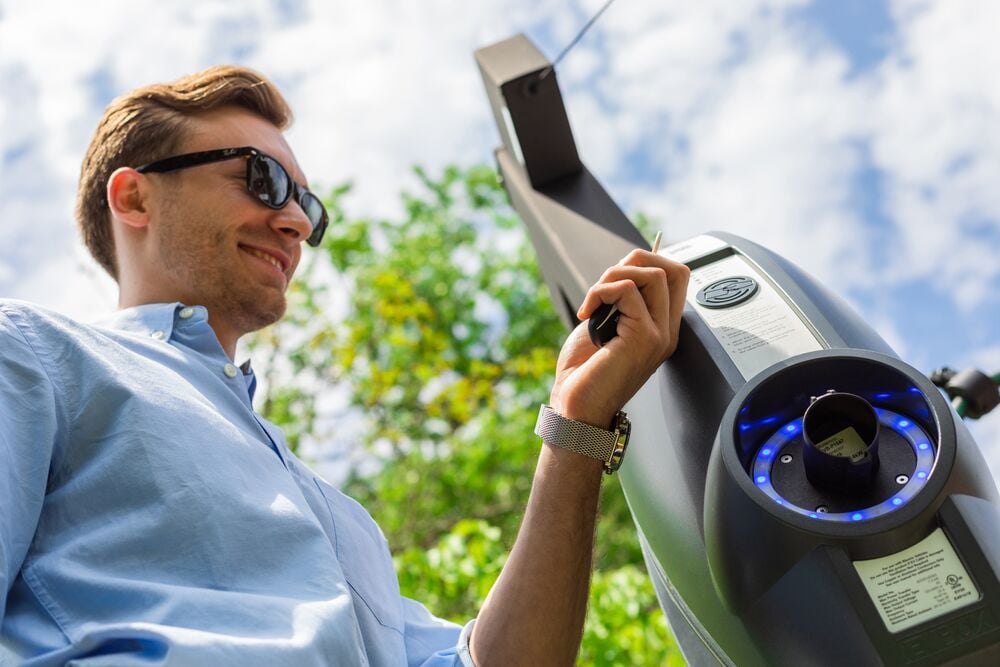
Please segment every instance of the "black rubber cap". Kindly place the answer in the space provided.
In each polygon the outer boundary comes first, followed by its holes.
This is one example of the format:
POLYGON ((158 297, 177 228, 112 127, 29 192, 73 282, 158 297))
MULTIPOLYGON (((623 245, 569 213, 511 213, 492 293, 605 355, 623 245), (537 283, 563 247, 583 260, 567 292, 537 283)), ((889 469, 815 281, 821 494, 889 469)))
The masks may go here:
POLYGON ((595 346, 601 347, 612 339, 617 336, 617 326, 621 313, 612 304, 602 304, 592 314, 588 321, 588 330, 591 340, 595 346))

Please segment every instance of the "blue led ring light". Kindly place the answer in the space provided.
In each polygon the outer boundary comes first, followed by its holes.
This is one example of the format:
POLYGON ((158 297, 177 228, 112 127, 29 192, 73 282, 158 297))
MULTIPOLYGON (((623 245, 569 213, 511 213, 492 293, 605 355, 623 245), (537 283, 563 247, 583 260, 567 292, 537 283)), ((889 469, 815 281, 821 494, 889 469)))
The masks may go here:
POLYGON ((774 462, 781 454, 782 448, 801 435, 802 419, 797 419, 779 428, 756 453, 752 468, 752 478, 756 486, 778 504, 798 513, 818 520, 848 523, 862 521, 887 514, 906 504, 926 484, 934 463, 934 447, 926 432, 910 419, 888 410, 875 408, 881 426, 893 430, 904 438, 912 446, 916 459, 916 468, 908 482, 892 497, 872 507, 843 513, 823 513, 793 505, 779 494, 771 483, 771 472, 774 462))

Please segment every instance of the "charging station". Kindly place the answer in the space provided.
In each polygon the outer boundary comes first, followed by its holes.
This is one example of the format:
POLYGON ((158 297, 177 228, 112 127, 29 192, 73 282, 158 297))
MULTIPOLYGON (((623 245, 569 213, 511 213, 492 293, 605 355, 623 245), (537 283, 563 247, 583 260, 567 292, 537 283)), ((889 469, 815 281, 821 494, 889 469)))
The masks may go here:
MULTIPOLYGON (((659 250, 692 270, 677 350, 625 407, 633 421, 632 442, 619 474, 658 598, 685 657, 690 665, 998 665, 1000 659, 1000 496, 983 457, 962 420, 934 383, 903 361, 855 311, 797 266, 751 241, 729 233, 709 232, 659 250)), ((494 157, 512 204, 526 225, 557 311, 568 326, 577 326, 576 307, 605 270, 634 248, 650 246, 580 160, 552 64, 522 34, 475 52, 502 142, 494 157)))

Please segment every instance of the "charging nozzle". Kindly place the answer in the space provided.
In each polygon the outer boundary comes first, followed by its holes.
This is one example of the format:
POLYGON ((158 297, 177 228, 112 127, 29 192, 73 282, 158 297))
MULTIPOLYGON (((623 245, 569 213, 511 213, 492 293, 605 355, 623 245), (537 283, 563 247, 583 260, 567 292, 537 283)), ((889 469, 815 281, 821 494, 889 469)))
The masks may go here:
POLYGON ((868 492, 875 482, 879 467, 878 445, 879 431, 879 420, 874 408, 869 402, 857 395, 831 390, 822 396, 814 397, 803 418, 803 462, 809 484, 824 490, 848 494, 868 492))

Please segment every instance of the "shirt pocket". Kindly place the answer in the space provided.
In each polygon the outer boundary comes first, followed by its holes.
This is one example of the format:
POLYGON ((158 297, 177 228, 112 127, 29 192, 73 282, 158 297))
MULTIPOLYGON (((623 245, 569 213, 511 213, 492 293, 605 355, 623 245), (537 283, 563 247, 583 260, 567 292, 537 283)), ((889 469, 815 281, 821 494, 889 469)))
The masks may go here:
POLYGON ((326 501, 334 527, 335 551, 355 601, 355 608, 359 618, 368 613, 382 626, 403 632, 403 613, 398 581, 386 541, 374 521, 356 501, 314 479, 315 484, 326 501))

